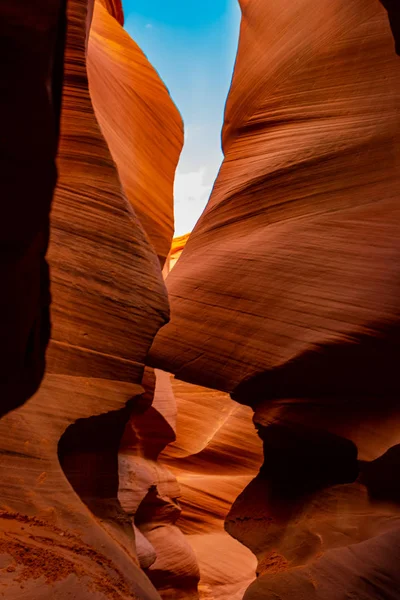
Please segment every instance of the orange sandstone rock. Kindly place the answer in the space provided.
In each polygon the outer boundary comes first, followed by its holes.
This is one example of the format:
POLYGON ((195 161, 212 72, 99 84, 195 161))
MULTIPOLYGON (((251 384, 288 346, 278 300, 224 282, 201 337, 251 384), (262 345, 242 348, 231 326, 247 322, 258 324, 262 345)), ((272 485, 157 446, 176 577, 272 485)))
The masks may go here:
MULTIPOLYGON (((259 578, 245 596, 246 600, 307 598, 396 597, 399 583, 396 561, 399 543, 399 490, 395 483, 398 466, 399 423, 397 362, 399 357, 398 269, 400 254, 400 171, 399 128, 400 72, 387 13, 382 5, 374 1, 271 2, 243 0, 239 51, 226 108, 223 141, 225 158, 209 202, 168 280, 172 320, 157 336, 148 362, 187 382, 229 392, 235 400, 251 405, 264 450, 264 463, 259 475, 247 486, 232 507, 225 523, 227 530, 257 555, 259 578)), ((387 2, 393 31, 396 35, 393 3, 387 2)))
POLYGON ((176 524, 185 534, 196 555, 200 571, 199 593, 202 600, 207 598, 241 600, 244 590, 253 579, 256 566, 256 561, 247 548, 237 542, 224 531, 224 521, 236 497, 257 473, 262 462, 262 447, 251 420, 251 410, 247 407, 237 405, 230 399, 228 394, 193 385, 172 378, 172 388, 176 399, 177 413, 176 441, 169 444, 161 454, 159 461, 165 464, 178 480, 181 490, 180 502, 182 513, 176 524))
MULTIPOLYGON (((65 62, 65 80, 58 164, 59 179, 52 212, 49 257, 52 280, 52 336, 47 359, 47 373, 39 391, 28 403, 0 419, 1 450, 0 539, 2 576, 0 589, 9 600, 23 596, 35 600, 57 597, 61 600, 69 598, 108 600, 156 600, 160 597, 139 566, 132 524, 118 502, 118 447, 135 398, 140 394, 145 357, 156 332, 168 320, 168 303, 159 263, 140 222, 123 192, 116 168, 94 113, 89 93, 86 72, 86 39, 91 7, 83 0, 70 0, 68 8, 68 33, 65 62)), ((50 164, 50 150, 46 168, 50 164)))
MULTIPOLYGON (((399 220, 397 197, 399 187, 398 102, 400 91, 400 75, 387 16, 383 7, 374 0, 350 3, 337 0, 315 4, 309 0, 276 4, 248 0, 242 7, 243 14, 238 54, 231 90, 227 101, 223 139, 225 159, 209 202, 167 283, 173 319, 158 335, 151 351, 151 362, 187 381, 231 392, 246 379, 263 372, 273 373, 298 358, 333 343, 347 345, 362 334, 373 340, 377 334, 387 337, 385 326, 397 319, 397 279, 399 220)), ((370 380, 357 377, 357 386, 369 387, 376 368, 367 370, 370 380)), ((336 386, 345 385, 335 367, 336 386)))
POLYGON ((189 238, 190 233, 185 235, 173 238, 169 257, 169 270, 172 270, 181 255, 186 244, 189 238))
POLYGON ((173 185, 176 168, 183 143, 183 127, 181 118, 169 95, 168 91, 159 76, 142 51, 112 15, 97 1, 95 5, 88 52, 88 71, 91 96, 96 115, 117 167, 125 193, 148 236, 162 264, 168 255, 174 230, 173 203, 173 185))

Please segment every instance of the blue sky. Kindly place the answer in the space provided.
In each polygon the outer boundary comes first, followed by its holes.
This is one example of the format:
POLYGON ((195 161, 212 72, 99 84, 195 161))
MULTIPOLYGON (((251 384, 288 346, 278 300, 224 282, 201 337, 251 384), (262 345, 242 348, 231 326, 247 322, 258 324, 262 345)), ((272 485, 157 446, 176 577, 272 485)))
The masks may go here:
POLYGON ((175 236, 190 232, 206 204, 222 159, 220 137, 225 103, 230 84, 237 46, 240 20, 240 10, 237 0, 156 0, 123 0, 126 30, 140 46, 159 73, 182 115, 185 126, 185 145, 178 168, 175 183, 175 236))

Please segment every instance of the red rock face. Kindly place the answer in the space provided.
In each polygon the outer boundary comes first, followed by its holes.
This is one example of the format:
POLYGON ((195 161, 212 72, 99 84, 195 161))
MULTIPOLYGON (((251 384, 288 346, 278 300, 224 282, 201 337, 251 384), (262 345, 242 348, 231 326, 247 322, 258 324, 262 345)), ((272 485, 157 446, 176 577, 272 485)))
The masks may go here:
MULTIPOLYGON (((399 180, 397 135, 398 121, 399 69, 385 10, 376 2, 361 3, 319 3, 318 9, 311 9, 312 2, 284 3, 278 7, 250 0, 244 5, 239 50, 232 87, 227 103, 223 140, 226 158, 209 203, 167 283, 174 317, 158 336, 152 352, 153 363, 189 381, 231 391, 244 380, 262 372, 272 372, 318 347, 347 342, 349 337, 380 330, 397 316, 397 280, 398 222, 397 193, 399 180)), ((357 386, 365 386, 368 377, 357 377, 357 386)), ((334 378, 338 386, 342 374, 335 369, 334 378)), ((370 379, 377 371, 367 370, 370 379)))
MULTIPOLYGON (((265 461, 259 475, 247 486, 234 504, 224 526, 257 556, 259 579, 246 593, 245 599, 330 598, 396 596, 399 583, 395 565, 399 544, 398 486, 393 484, 398 462, 399 426, 397 362, 398 358, 398 274, 400 231, 398 199, 400 184, 398 104, 400 99, 400 72, 387 13, 378 2, 309 1, 274 3, 250 0, 241 3, 243 14, 237 62, 226 109, 223 137, 225 159, 207 207, 167 281, 173 319, 158 333, 150 355, 150 364, 171 372, 184 381, 230 392, 233 398, 254 408, 256 426, 263 443, 265 461)), ((394 33, 393 7, 388 6, 394 33)))
MULTIPOLYGON (((25 596, 33 599, 78 597, 82 599, 160 599, 158 593, 140 568, 130 518, 123 511, 118 500, 118 447, 136 397, 144 391, 141 385, 145 358, 156 332, 168 319, 168 301, 157 256, 122 189, 116 167, 95 116, 89 93, 86 71, 87 26, 90 21, 92 7, 82 0, 69 1, 63 104, 58 162, 59 178, 52 211, 49 256, 52 284, 52 336, 47 358, 47 373, 39 392, 20 408, 0 420, 1 460, 0 529, 1 589, 9 600, 25 596)), ((33 168, 37 157, 41 171, 34 174, 40 184, 35 193, 43 199, 32 222, 32 239, 21 236, 21 248, 10 224, 10 247, 14 244, 22 270, 8 271, 15 279, 28 272, 27 285, 32 292, 30 297, 21 297, 14 316, 23 309, 22 300, 30 302, 28 314, 20 329, 27 330, 42 305, 39 286, 43 282, 44 309, 48 307, 48 282, 40 272, 46 268, 43 258, 47 242, 47 216, 54 179, 54 158, 56 135, 55 107, 44 94, 49 82, 47 77, 48 64, 42 59, 30 78, 24 68, 19 74, 35 81, 33 103, 38 109, 40 132, 28 130, 39 146, 36 153, 33 147, 34 139, 26 141, 33 168), (28 249, 22 259, 22 249, 28 249)), ((25 28, 14 24, 18 16, 11 13, 9 20, 15 26, 9 37, 17 44, 28 44, 18 36, 29 32, 29 42, 40 42, 39 49, 51 64, 59 13, 53 8, 47 24, 43 11, 40 20, 27 20, 25 28)), ((41 360, 47 329, 38 327, 33 334, 31 353, 42 343, 41 360)), ((21 295, 26 288, 22 278, 18 291, 21 295)), ((27 180, 28 176, 19 171, 19 180, 27 180)), ((25 337, 16 339, 22 350, 25 337)), ((35 189, 35 178, 29 183, 35 189)))
POLYGON ((116 169, 93 112, 85 69, 85 33, 83 26, 86 10, 85 2, 72 3, 69 19, 70 35, 66 58, 66 75, 63 104, 62 138, 60 143, 59 160, 60 175, 52 217, 52 233, 50 253, 54 299, 52 347, 57 371, 80 376, 112 375, 115 380, 131 381, 136 371, 141 381, 144 358, 155 333, 168 319, 168 303, 158 263, 141 225, 123 194, 116 169), (145 299, 140 309, 138 298, 145 299))
POLYGON ((167 280, 173 318, 151 343, 170 315, 160 267, 169 253, 172 230, 172 178, 183 140, 180 118, 151 66, 122 29, 122 6, 117 0, 69 1, 58 186, 53 205, 49 254, 52 278, 52 332, 46 376, 38 393, 14 412, 7 412, 33 394, 43 374, 44 352, 49 337, 47 249, 49 208, 55 183, 54 159, 58 137, 64 8, 56 3, 24 7, 25 20, 15 8, 0 4, 6 64, 3 121, 9 145, 3 184, 7 199, 15 194, 18 203, 6 202, 2 241, 4 295, 1 299, 3 416, 0 422, 0 548, 1 590, 9 600, 78 597, 83 600, 210 600, 293 600, 397 599, 400 534, 398 365, 399 127, 400 74, 392 37, 398 38, 398 8, 392 1, 358 0, 288 1, 241 0, 243 15, 238 55, 223 131, 225 160, 209 203, 192 236, 173 245, 164 273, 183 252, 167 280), (148 154, 159 157, 156 178, 148 154), (146 369, 146 361, 176 375, 146 369), (259 577, 245 592, 255 567, 259 577), (153 118, 156 110, 163 127, 158 131, 153 118), (26 88, 33 94, 28 108, 26 88))

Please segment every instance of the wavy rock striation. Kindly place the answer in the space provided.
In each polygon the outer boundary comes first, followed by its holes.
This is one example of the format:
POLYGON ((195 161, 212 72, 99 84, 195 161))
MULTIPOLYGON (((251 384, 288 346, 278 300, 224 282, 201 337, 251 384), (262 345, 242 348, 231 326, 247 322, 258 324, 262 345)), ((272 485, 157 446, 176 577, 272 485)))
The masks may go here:
POLYGON ((173 206, 173 185, 175 172, 183 143, 183 126, 181 118, 164 84, 141 50, 111 14, 97 1, 95 5, 88 52, 88 72, 91 96, 96 115, 117 167, 126 196, 132 205, 159 257, 160 263, 164 263, 170 249, 174 229, 173 206))
POLYGON ((240 44, 233 82, 227 103, 223 140, 226 157, 209 204, 189 240, 178 264, 167 280, 174 318, 160 333, 152 349, 153 363, 176 373, 183 379, 230 391, 249 376, 273 370, 318 347, 380 329, 397 315, 396 258, 398 235, 396 197, 399 182, 397 134, 398 65, 385 11, 374 0, 365 4, 339 2, 320 4, 318 10, 310 10, 311 2, 302 1, 293 9, 288 1, 279 9, 250 0, 244 5, 240 44), (227 264, 235 268, 235 277, 228 278, 227 264))
POLYGON ((159 455, 169 443, 175 440, 177 409, 169 375, 160 371, 147 370, 143 382, 146 391, 135 404, 135 408, 126 427, 121 444, 119 458, 119 470, 120 474, 119 497, 125 512, 131 516, 136 532, 136 544, 141 565, 159 591, 162 599, 181 600, 198 600, 197 586, 199 578, 199 572, 196 557, 186 538, 176 524, 181 514, 180 500, 181 491, 175 476, 159 459, 159 455))
POLYGON ((241 0, 242 22, 238 55, 226 111, 223 139, 225 159, 209 203, 193 234, 172 245, 172 180, 182 143, 182 123, 167 91, 142 53, 123 31, 123 10, 118 0, 70 0, 68 8, 68 33, 64 66, 64 4, 35 6, 0 6, 3 55, 3 129, 7 142, 3 186, 7 199, 1 237, 3 288, 0 328, 4 335, 0 377, 4 398, 0 428, 0 592, 8 599, 31 599, 160 600, 240 600, 256 568, 258 577, 245 592, 245 600, 328 600, 397 598, 399 589, 400 493, 397 475, 400 459, 398 383, 399 145, 400 74, 398 64, 399 10, 392 0, 281 1, 241 0), (59 134, 61 79, 66 68, 59 156, 59 181, 52 211, 49 259, 52 275, 52 332, 46 376, 37 395, 12 413, 37 389, 44 371, 44 353, 49 337, 49 279, 45 255, 49 239, 48 215, 56 179, 55 156, 59 134), (173 319, 151 342, 170 315, 160 267, 169 254, 164 273, 181 257, 167 280, 173 319), (175 374, 145 369, 145 362, 175 374), (90 93, 86 70, 88 54, 90 93))
POLYGON ((262 462, 262 447, 251 420, 251 408, 234 404, 227 394, 172 379, 172 387, 176 401, 177 413, 176 440, 164 449, 159 458, 177 478, 181 488, 180 504, 183 512, 176 523, 186 536, 196 555, 200 571, 199 593, 202 600, 209 598, 216 600, 224 599, 241 600, 244 590, 253 579, 256 563, 253 555, 224 531, 224 521, 236 497, 257 473, 262 462))
POLYGON ((242 21, 238 54, 226 110, 223 140, 225 159, 209 202, 168 281, 172 321, 158 333, 150 354, 150 363, 187 382, 230 392, 234 399, 251 406, 266 458, 258 476, 247 486, 232 507, 225 525, 228 531, 257 555, 259 580, 246 592, 245 599, 300 598, 395 597, 400 583, 395 565, 400 537, 399 492, 395 474, 398 468, 399 421, 397 368, 399 343, 398 269, 400 242, 400 213, 398 203, 400 168, 399 127, 400 73, 391 31, 396 34, 395 8, 387 3, 391 23, 383 6, 374 0, 280 2, 242 1, 242 21))
POLYGON ((124 17, 123 8, 121 0, 94 0, 93 9, 96 4, 100 4, 107 10, 108 14, 112 17, 122 26, 124 25, 124 17))
MULTIPOLYGON (((156 600, 161 597, 140 568, 131 521, 118 501, 118 447, 136 398, 144 391, 141 385, 146 354, 158 329, 168 320, 169 307, 159 263, 142 225, 122 190, 116 167, 97 121, 90 98, 86 70, 87 35, 93 6, 82 0, 71 0, 68 5, 68 32, 65 60, 65 80, 58 162, 59 179, 52 210, 49 255, 52 280, 52 337, 47 356, 47 373, 39 392, 25 405, 0 419, 0 454, 1 468, 0 501, 1 593, 9 600, 24 597, 34 600, 77 597, 81 600, 156 600)), ((30 295, 31 308, 20 328, 28 331, 40 307, 39 270, 44 269, 44 281, 47 285, 44 257, 48 231, 46 218, 54 182, 54 151, 56 139, 56 99, 43 96, 49 85, 48 68, 55 54, 53 37, 57 29, 59 9, 42 8, 40 23, 35 18, 36 11, 26 9, 23 16, 10 8, 10 38, 16 46, 38 42, 34 61, 29 59, 19 75, 23 77, 34 62, 32 78, 32 109, 20 116, 28 125, 35 109, 40 134, 34 131, 24 147, 33 159, 28 172, 40 167, 28 183, 43 200, 29 224, 31 209, 27 209, 28 227, 41 235, 36 239, 23 229, 21 233, 22 246, 14 245, 22 270, 14 271, 13 277, 30 272, 26 284, 36 291, 30 295), (30 245, 24 259, 21 252, 29 240, 30 245), (31 146, 38 143, 37 153, 31 146)), ((48 329, 35 327, 29 342, 29 352, 45 343, 48 329)), ((19 172, 19 192, 27 189, 29 174, 19 172)), ((121 21, 120 3, 107 3, 107 8, 121 21)), ((56 62, 54 79, 61 77, 62 63, 56 62)), ((48 310, 48 286, 44 285, 44 310, 48 310)), ((25 338, 17 336, 22 349, 25 338)), ((113 107, 119 110, 117 97, 113 107)))

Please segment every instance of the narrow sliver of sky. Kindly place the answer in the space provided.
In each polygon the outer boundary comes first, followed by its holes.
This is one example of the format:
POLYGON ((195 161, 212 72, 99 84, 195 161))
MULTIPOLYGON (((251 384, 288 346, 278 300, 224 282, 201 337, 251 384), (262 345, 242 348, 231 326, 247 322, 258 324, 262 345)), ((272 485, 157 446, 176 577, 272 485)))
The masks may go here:
POLYGON ((185 127, 185 143, 175 180, 175 235, 179 236, 192 230, 206 204, 222 160, 221 143, 220 139, 225 101, 229 89, 236 54, 239 31, 240 11, 237 0, 123 0, 125 28, 145 53, 162 78, 182 115, 185 127))

